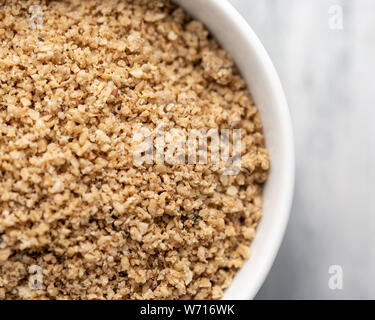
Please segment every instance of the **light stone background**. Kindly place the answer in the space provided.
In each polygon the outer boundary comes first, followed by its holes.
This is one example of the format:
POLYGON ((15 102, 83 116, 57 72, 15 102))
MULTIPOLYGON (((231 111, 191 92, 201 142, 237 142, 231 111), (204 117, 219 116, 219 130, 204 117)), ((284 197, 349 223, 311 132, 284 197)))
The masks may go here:
POLYGON ((262 299, 375 299, 375 169, 375 18, 375 0, 230 0, 253 28, 265 46, 278 71, 288 99, 294 127, 297 165, 295 197, 289 225, 284 241, 273 268, 257 298, 262 299), (344 273, 343 290, 330 291, 328 284, 328 269, 330 265, 341 265, 344 273), (343 30, 329 29, 330 7, 338 4, 343 6, 343 30))

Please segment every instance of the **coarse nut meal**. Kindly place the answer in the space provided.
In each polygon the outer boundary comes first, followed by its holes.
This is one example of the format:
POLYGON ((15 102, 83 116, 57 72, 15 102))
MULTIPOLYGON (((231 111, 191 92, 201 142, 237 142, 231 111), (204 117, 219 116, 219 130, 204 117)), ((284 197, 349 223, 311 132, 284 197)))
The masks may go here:
POLYGON ((250 256, 249 247, 262 214, 262 190, 270 165, 268 153, 265 147, 260 116, 243 79, 229 54, 223 50, 202 23, 193 19, 170 0, 50 0, 35 1, 0 0, 0 299, 221 299, 236 273, 250 256), (241 131, 241 169, 234 175, 221 174, 222 163, 191 164, 147 163, 135 166, 132 154, 134 147, 133 132, 140 127, 154 129, 162 120, 166 129, 188 129, 236 128, 241 131))

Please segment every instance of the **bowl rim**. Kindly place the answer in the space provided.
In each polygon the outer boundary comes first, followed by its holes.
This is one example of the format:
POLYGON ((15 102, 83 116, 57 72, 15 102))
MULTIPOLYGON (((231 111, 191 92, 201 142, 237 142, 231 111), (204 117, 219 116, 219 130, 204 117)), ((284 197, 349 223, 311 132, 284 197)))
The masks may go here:
MULTIPOLYGON (((280 118, 281 127, 283 138, 284 159, 283 160, 283 175, 284 179, 282 182, 283 189, 281 189, 278 204, 278 224, 269 240, 267 247, 271 250, 264 252, 258 269, 251 282, 245 288, 241 288, 241 292, 231 292, 227 294, 233 284, 233 282, 225 292, 223 299, 253 299, 256 295, 265 281, 269 273, 278 253, 284 237, 288 223, 293 200, 295 181, 295 159, 294 138, 290 113, 285 94, 280 79, 272 62, 266 50, 258 37, 244 18, 228 0, 205 0, 205 6, 215 6, 220 12, 220 14, 227 16, 233 26, 234 32, 240 32, 242 37, 247 39, 249 43, 254 55, 259 63, 270 88, 273 93, 280 118)), ((189 0, 173 0, 190 14, 188 7, 193 1, 189 0)), ((206 24, 204 20, 197 18, 206 24)), ((230 52, 230 48, 225 48, 230 52)), ((214 36, 216 32, 212 32, 214 36)), ((247 84, 251 92, 249 84, 247 84)))

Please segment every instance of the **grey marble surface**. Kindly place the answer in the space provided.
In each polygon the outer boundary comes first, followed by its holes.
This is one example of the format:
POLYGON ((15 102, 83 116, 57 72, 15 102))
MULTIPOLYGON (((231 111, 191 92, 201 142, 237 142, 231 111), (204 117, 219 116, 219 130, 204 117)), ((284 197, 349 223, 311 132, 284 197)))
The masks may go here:
POLYGON ((230 0, 246 19, 258 35, 269 53, 279 73, 289 102, 295 134, 297 168, 295 197, 288 230, 275 264, 257 298, 262 299, 306 299, 375 298, 375 192, 375 82, 373 78, 375 71, 375 0, 230 0), (330 265, 340 265, 343 270, 343 290, 331 290, 328 285, 329 276, 328 269, 330 265), (339 4, 343 9, 343 30, 336 30, 329 28, 330 7, 339 4))

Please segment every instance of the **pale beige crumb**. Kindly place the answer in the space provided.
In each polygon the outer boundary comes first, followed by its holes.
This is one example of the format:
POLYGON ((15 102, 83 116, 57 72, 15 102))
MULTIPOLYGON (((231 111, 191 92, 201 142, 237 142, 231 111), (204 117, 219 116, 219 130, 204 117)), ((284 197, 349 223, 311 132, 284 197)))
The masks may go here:
POLYGON ((256 234, 256 228, 262 216, 262 186, 267 178, 270 162, 264 143, 261 119, 243 80, 232 59, 211 36, 203 24, 191 18, 169 0, 137 0, 27 1, 9 0, 0 3, 0 299, 220 299, 238 270, 250 256, 249 246, 256 234), (175 165, 161 164, 134 166, 130 150, 134 147, 132 136, 134 131, 143 126, 153 129, 163 120, 167 129, 241 128, 242 132, 242 167, 237 176, 225 176, 221 174, 222 165, 175 165), (39 291, 29 287, 29 268, 34 265, 43 269, 43 284, 39 291), (41 28, 31 28, 29 9, 33 4, 41 7, 43 16, 41 28))

